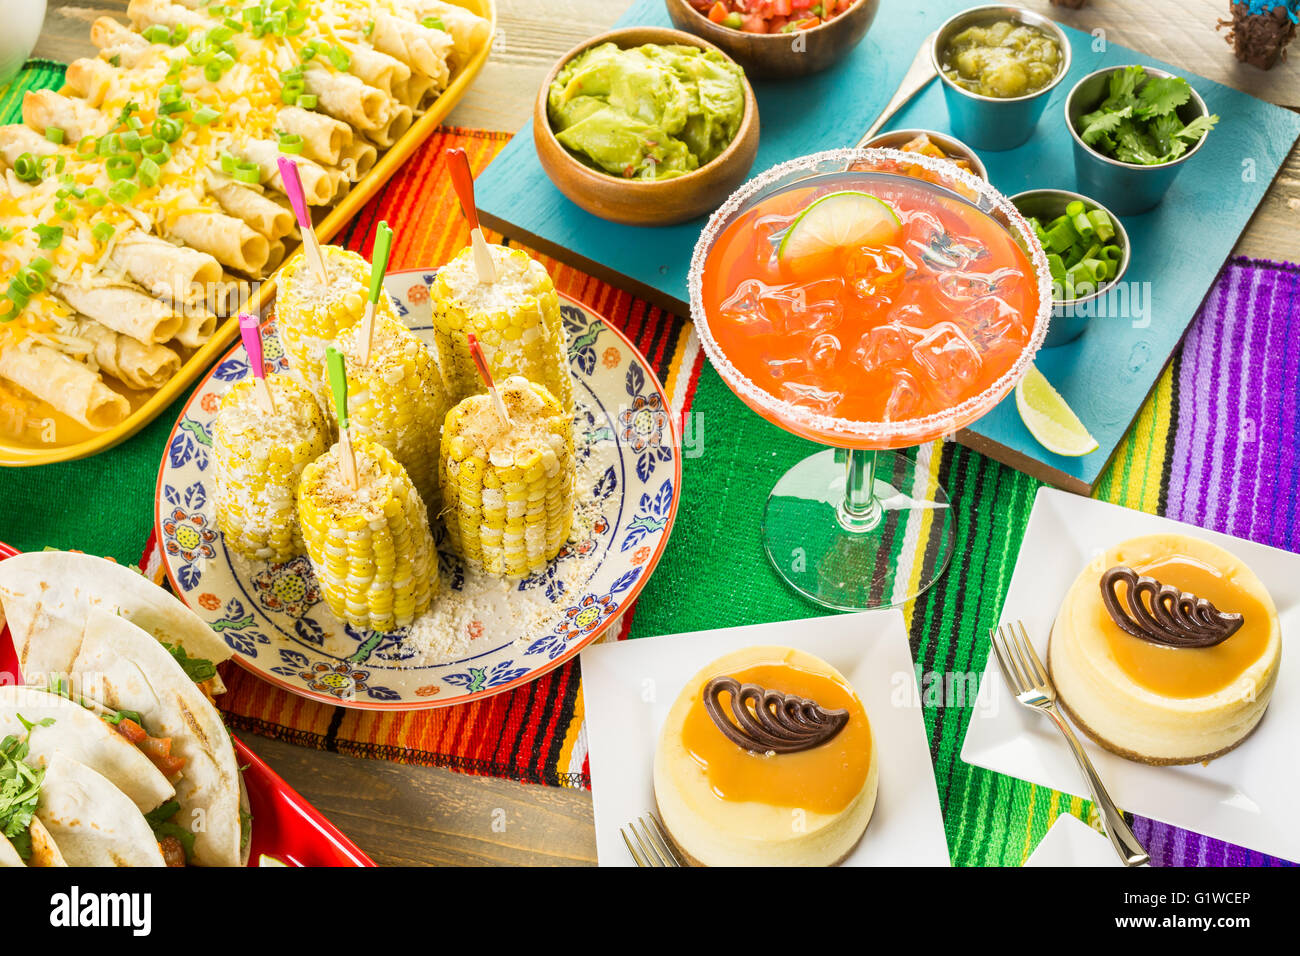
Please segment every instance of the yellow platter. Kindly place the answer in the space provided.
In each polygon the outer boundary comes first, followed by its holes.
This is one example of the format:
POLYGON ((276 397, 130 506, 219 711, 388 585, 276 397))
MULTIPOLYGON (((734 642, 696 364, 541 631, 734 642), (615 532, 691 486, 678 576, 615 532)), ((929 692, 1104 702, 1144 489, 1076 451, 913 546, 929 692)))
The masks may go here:
MULTIPOLYGON (((171 380, 134 408, 120 425, 76 440, 38 444, 19 443, 0 436, 0 466, 27 466, 53 463, 86 457, 108 449, 137 433, 198 380, 209 365, 227 350, 238 334, 238 319, 232 315, 220 326, 209 341, 190 356, 171 380)), ((496 33, 495 0, 448 0, 490 21, 489 40, 429 108, 355 185, 345 198, 315 225, 321 241, 328 241, 384 184, 436 128, 466 92, 488 58, 496 33)), ((263 313, 274 297, 276 272, 261 282, 257 292, 245 307, 263 313)), ((87 432, 69 421, 73 428, 87 432)))

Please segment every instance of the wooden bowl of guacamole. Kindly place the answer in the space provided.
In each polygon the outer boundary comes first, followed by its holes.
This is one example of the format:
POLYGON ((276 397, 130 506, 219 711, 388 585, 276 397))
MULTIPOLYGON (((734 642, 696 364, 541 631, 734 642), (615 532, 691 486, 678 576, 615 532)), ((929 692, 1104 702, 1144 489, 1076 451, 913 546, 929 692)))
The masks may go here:
POLYGON ((535 106, 533 126, 534 144, 543 169, 561 193, 586 211, 614 222, 641 226, 670 225, 694 219, 713 210, 745 179, 755 158, 759 135, 758 109, 753 92, 740 67, 715 46, 690 34, 666 28, 633 27, 602 34, 581 44, 562 56, 541 86, 535 106))

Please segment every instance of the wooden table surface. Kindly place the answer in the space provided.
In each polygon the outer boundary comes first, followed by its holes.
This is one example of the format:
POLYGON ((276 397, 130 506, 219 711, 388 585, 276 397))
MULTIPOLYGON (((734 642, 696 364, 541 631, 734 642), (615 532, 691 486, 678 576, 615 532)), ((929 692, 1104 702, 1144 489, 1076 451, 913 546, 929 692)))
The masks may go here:
MULTIPOLYGON (((590 794, 326 753, 247 735, 244 741, 382 865, 591 864, 595 858, 590 794)), ((1048 0, 1022 0, 1023 4, 1084 30, 1104 29, 1106 38, 1286 107, 1300 110, 1300 44, 1289 61, 1266 73, 1238 64, 1213 24, 1228 11, 1228 0, 1092 0, 1085 9, 1074 11, 1051 6, 1048 0)), ((581 40, 611 27, 631 0, 498 0, 498 33, 492 59, 447 122, 459 125, 514 131, 529 118, 536 89, 556 57, 581 40)), ((1300 262, 1300 151, 1294 150, 1237 247, 1237 254, 1300 262)), ((49 12, 35 55, 66 61, 95 53, 88 39, 89 23, 99 15, 124 13, 128 0, 49 0, 49 12)), ((887 23, 889 4, 912 0, 886 0, 874 29, 887 23)))

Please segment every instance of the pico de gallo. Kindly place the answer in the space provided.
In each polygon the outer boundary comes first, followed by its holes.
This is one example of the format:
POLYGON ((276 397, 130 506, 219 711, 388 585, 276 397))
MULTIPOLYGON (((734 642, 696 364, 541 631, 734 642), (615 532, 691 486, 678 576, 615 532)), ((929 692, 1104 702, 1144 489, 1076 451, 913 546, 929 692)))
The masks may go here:
POLYGON ((858 0, 689 0, 692 6, 714 23, 747 33, 764 34, 789 33, 818 26, 849 9, 858 0))

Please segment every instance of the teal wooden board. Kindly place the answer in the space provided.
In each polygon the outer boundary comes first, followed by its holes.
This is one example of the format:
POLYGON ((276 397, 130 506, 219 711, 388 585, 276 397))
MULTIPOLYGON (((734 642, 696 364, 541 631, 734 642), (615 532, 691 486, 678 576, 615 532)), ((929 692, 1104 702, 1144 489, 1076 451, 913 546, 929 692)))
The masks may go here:
MULTIPOLYGON (((1039 186, 1078 190, 1063 100, 1078 79, 1104 66, 1139 63, 1185 75, 1222 121, 1205 146, 1187 165, 1162 204, 1150 213, 1123 218, 1134 248, 1127 280, 1140 291, 1141 314, 1135 318, 1098 318, 1075 343, 1042 351, 1036 363, 1098 439, 1100 450, 1081 458, 1061 458, 1042 449, 1023 426, 1010 398, 961 436, 962 441, 1031 474, 1075 491, 1088 492, 1134 419, 1229 254, 1300 133, 1300 116, 1127 48, 1095 41, 1091 35, 1065 28, 1074 49, 1071 73, 1054 91, 1034 137, 1014 151, 981 153, 994 185, 1008 195, 1039 186)), ((683 311, 690 254, 704 220, 665 228, 636 228, 609 223, 579 209, 554 188, 536 160, 530 125, 523 128, 477 181, 477 198, 485 223, 665 306, 683 311)), ((850 57, 827 72, 792 82, 755 82, 762 133, 754 174, 791 157, 855 143, 889 100, 924 38, 946 18, 972 4, 972 0, 886 1, 866 38, 850 57)), ((951 128, 938 82, 934 81, 885 128, 951 128)), ((670 25, 662 0, 638 0, 618 24, 670 25)))

